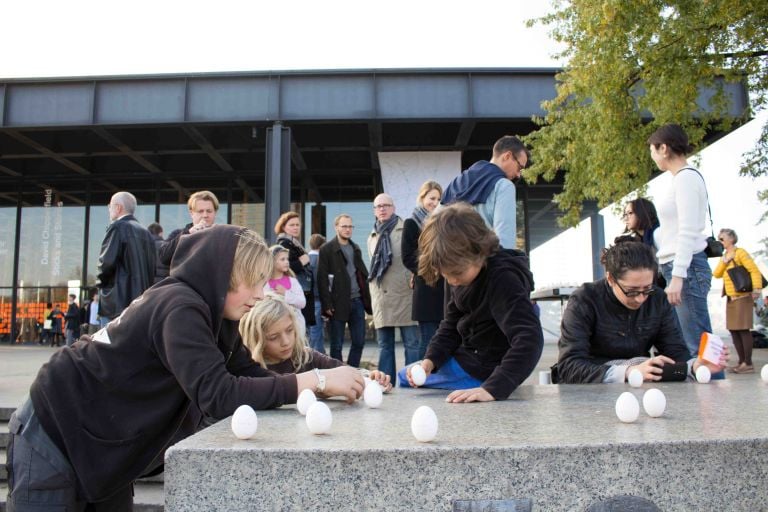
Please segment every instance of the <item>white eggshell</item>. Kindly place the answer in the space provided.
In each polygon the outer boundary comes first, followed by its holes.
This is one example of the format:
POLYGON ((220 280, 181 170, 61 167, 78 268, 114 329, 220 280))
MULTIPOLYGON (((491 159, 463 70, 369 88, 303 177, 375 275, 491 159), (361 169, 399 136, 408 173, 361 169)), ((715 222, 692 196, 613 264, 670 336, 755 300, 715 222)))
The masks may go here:
POLYGON ((382 404, 383 398, 383 394, 381 386, 375 381, 370 381, 366 386, 364 390, 364 401, 367 406, 371 408, 378 408, 382 404))
POLYGON ((411 429, 414 436, 419 442, 429 442, 435 439, 438 431, 438 420, 436 415, 430 407, 426 406, 420 406, 413 414, 411 422, 411 429))
POLYGON ((761 370, 761 378, 763 381, 764 382, 768 383, 768 364, 767 364, 763 366, 761 370))
POLYGON ((635 368, 630 371, 628 378, 628 381, 631 387, 638 388, 642 386, 643 382, 643 377, 642 373, 639 369, 635 368))
POLYGON ((325 434, 330 431, 332 423, 332 415, 330 410, 324 402, 317 401, 310 406, 306 414, 306 424, 311 433, 316 434, 325 434))
POLYGON ((635 396, 629 392, 624 392, 618 398, 615 405, 615 411, 620 421, 627 423, 635 422, 639 415, 639 403, 635 396))
POLYGON ((255 435, 258 427, 258 420, 255 412, 249 405, 241 405, 236 410, 232 416, 231 421, 231 427, 234 434, 238 439, 249 439, 255 435))
POLYGON ((643 396, 643 407, 647 414, 652 417, 659 417, 664 413, 666 406, 666 398, 663 392, 655 387, 646 391, 643 396))
POLYGON ((317 401, 316 397, 313 391, 309 389, 304 389, 299 395, 297 399, 296 405, 298 412, 302 415, 306 415, 307 411, 311 405, 317 401))
POLYGON ((696 379, 699 383, 703 383, 705 384, 710 382, 711 376, 711 372, 708 367, 701 365, 696 371, 696 379))
POLYGON ((417 386, 421 386, 425 384, 426 378, 426 374, 424 370, 421 365, 417 364, 412 366, 410 370, 413 383, 417 386))

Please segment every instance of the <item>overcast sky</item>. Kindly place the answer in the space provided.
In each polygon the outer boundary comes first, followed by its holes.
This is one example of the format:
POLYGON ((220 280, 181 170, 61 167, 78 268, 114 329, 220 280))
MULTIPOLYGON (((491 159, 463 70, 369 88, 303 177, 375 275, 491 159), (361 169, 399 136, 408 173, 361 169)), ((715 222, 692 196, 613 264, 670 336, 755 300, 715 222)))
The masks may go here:
POLYGON ((294 0, 290 1, 222 1, 137 0, 130 2, 71 0, 10 0, 3 5, 3 50, 0 59, 0 78, 138 74, 303 69, 486 67, 553 67, 559 64, 550 56, 556 49, 543 27, 525 28, 525 20, 545 14, 550 2, 477 0, 470 3, 449 3, 431 0, 391 0, 387 2, 294 0))

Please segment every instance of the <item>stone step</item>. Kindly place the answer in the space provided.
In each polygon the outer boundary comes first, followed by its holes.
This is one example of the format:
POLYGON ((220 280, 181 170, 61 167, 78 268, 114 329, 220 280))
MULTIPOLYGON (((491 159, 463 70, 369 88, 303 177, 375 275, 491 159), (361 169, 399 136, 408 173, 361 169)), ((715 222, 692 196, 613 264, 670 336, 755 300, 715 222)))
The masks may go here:
POLYGON ((11 414, 15 411, 16 407, 16 406, 9 407, 7 406, 0 406, 0 421, 4 421, 5 422, 9 421, 11 414))
MULTIPOLYGON (((140 482, 135 485, 134 508, 134 512, 162 512, 164 509, 164 494, 163 485, 158 483, 144 483, 140 482)), ((6 512, 6 502, 8 490, 7 481, 0 483, 0 512, 6 512)))
POLYGON ((0 482, 7 482, 7 469, 5 465, 6 463, 6 450, 0 450, 0 482))
POLYGON ((7 446, 9 439, 9 429, 7 420, 0 422, 0 449, 4 450, 7 446))

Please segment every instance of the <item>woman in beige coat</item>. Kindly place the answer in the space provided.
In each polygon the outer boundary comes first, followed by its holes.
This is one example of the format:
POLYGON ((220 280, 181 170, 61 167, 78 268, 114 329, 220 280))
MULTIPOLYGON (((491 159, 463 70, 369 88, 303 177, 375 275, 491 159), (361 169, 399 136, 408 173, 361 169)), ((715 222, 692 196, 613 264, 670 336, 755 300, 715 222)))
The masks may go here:
POLYGON ((402 246, 403 220, 396 215, 394 201, 388 194, 379 194, 374 201, 374 214, 377 220, 367 242, 368 251, 371 258, 371 268, 369 276, 369 287, 372 303, 373 316, 379 350, 379 370, 390 376, 391 382, 395 385, 397 372, 394 346, 395 328, 399 326, 404 345, 406 365, 416 362, 419 356, 419 341, 417 323, 411 319, 412 301, 412 291, 410 287, 411 274, 402 263, 402 246))

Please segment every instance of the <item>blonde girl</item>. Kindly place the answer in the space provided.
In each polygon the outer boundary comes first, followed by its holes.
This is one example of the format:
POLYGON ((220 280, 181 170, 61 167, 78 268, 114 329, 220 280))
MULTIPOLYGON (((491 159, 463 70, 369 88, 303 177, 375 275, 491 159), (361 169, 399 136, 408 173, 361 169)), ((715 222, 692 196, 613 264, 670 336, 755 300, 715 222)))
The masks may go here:
MULTIPOLYGON (((306 345, 303 319, 299 311, 289 305, 283 297, 274 293, 267 293, 263 300, 257 302, 253 308, 240 320, 239 329, 244 344, 250 351, 253 359, 262 366, 280 374, 300 373, 315 369, 328 369, 343 366, 342 362, 310 348, 306 345)), ((388 391, 391 387, 388 376, 378 371, 371 371, 370 378, 376 380, 388 391)))
POLYGON ((296 278, 294 272, 290 269, 289 256, 289 250, 279 245, 274 245, 269 247, 274 259, 273 274, 264 287, 264 293, 273 292, 283 296, 288 304, 300 311, 306 306, 306 298, 300 284, 296 278))

